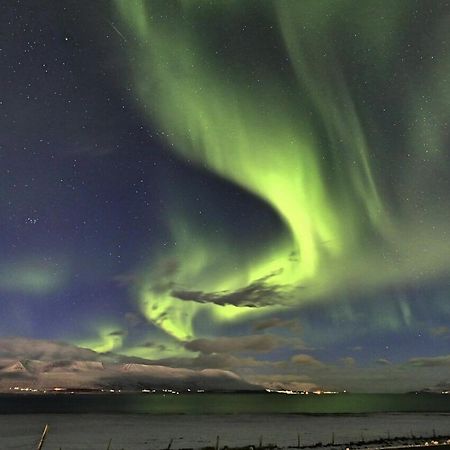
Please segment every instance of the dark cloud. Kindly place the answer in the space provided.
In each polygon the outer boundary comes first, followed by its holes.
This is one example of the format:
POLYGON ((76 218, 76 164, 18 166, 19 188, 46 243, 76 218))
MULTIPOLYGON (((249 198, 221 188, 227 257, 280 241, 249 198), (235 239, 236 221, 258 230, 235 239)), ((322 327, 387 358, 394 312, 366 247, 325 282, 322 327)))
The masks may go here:
POLYGON ((125 336, 127 334, 126 331, 122 330, 116 330, 111 332, 107 335, 110 336, 125 336))
POLYGON ((200 352, 204 354, 221 353, 246 352, 268 352, 279 347, 283 341, 279 337, 271 335, 251 335, 247 336, 227 337, 222 337, 211 339, 202 338, 193 340, 185 343, 185 348, 191 351, 200 352))
POLYGON ((283 328, 288 329, 293 331, 296 330, 300 330, 300 325, 297 319, 293 319, 287 320, 276 317, 265 319, 266 320, 259 321, 253 324, 252 328, 255 332, 259 331, 263 331, 272 328, 283 328))
POLYGON ((285 303, 289 289, 288 287, 279 285, 271 285, 266 282, 281 271, 277 271, 265 277, 259 279, 247 286, 235 291, 209 292, 174 289, 171 293, 172 297, 183 300, 200 302, 201 303, 213 303, 219 305, 232 305, 239 306, 258 307, 285 303))
POLYGON ((163 344, 158 343, 151 341, 147 341, 143 343, 139 346, 146 348, 156 349, 162 352, 163 351, 164 351, 168 348, 163 344))

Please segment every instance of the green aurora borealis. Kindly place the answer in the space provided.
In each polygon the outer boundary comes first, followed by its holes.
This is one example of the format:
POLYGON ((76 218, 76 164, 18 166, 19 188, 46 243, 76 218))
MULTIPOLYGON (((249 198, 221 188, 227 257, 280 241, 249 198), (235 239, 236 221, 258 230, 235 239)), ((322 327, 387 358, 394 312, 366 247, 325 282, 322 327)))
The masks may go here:
MULTIPOLYGON (((406 19, 412 13, 412 2, 400 1, 385 10, 386 2, 375 2, 356 8, 351 1, 214 2, 194 1, 166 2, 125 1, 117 0, 117 10, 134 42, 128 44, 131 76, 144 113, 159 124, 170 150, 259 197, 279 215, 285 225, 284 233, 259 248, 228 256, 229 248, 205 236, 198 237, 187 215, 170 219, 178 245, 176 255, 181 267, 172 282, 193 292, 190 300, 174 298, 171 289, 156 293, 145 282, 139 294, 142 311, 148 318, 174 337, 184 340, 196 336, 191 322, 200 311, 207 311, 218 322, 278 311, 280 307, 296 307, 308 301, 328 297, 349 286, 356 289, 378 288, 414 277, 410 262, 433 277, 447 267, 448 238, 444 248, 431 247, 433 255, 424 258, 409 239, 421 239, 428 232, 426 227, 411 225, 403 193, 395 192, 395 203, 386 199, 391 193, 384 183, 393 183, 396 174, 384 174, 377 157, 388 158, 390 150, 383 141, 383 130, 372 117, 377 86, 387 81, 396 63, 396 49, 411 25, 406 19), (221 294, 213 295, 218 306, 195 303, 196 292, 224 293, 237 290, 261 281, 265 288, 273 286, 284 294, 259 305, 258 298, 237 300, 238 307, 220 304, 221 294), (354 86, 345 75, 356 68, 363 81, 354 86), (356 61, 348 61, 347 50, 361 57, 356 61), (375 19, 374 13, 382 9, 387 13, 375 19), (386 258, 386 253, 396 253, 395 259, 386 258)), ((412 177, 410 189, 424 176, 419 173, 426 152, 428 166, 440 165, 446 151, 439 141, 439 132, 430 140, 431 129, 418 141, 421 118, 416 126, 403 136, 403 145, 407 154, 405 171, 412 177)), ((400 99, 403 110, 409 115, 411 102, 420 103, 421 94, 413 90, 400 99)), ((442 73, 448 65, 448 55, 443 55, 426 76, 442 73)), ((439 117, 432 107, 422 113, 429 122, 439 117)), ((437 232, 431 241, 436 245, 440 237, 437 232)), ((429 238, 418 247, 431 244, 429 238)))

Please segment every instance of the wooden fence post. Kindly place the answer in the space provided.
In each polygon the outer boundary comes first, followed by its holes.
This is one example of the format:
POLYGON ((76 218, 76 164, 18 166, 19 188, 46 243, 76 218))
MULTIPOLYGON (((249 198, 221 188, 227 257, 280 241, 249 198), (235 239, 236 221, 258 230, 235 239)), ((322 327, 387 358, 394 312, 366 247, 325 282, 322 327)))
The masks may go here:
POLYGON ((47 423, 45 426, 38 445, 37 448, 37 450, 42 450, 49 428, 47 423))

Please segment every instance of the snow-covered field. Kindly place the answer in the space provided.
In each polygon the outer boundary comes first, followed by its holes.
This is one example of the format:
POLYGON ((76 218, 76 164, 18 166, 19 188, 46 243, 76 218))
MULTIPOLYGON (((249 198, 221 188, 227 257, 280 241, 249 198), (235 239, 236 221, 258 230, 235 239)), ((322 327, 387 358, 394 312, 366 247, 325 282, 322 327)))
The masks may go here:
POLYGON ((320 441, 327 443, 331 441, 333 432, 336 443, 359 440, 363 437, 366 440, 389 436, 426 435, 430 436, 434 429, 437 434, 450 434, 450 414, 425 413, 392 414, 344 415, 288 415, 280 414, 242 415, 157 415, 135 414, 54 414, 0 415, 0 449, 5 450, 34 449, 45 424, 49 424, 49 434, 43 450, 106 450, 109 440, 112 439, 111 450, 135 450, 166 449, 173 438, 172 449, 197 448, 216 445, 216 437, 220 435, 220 446, 231 446, 258 445, 262 435, 263 444, 274 443, 281 446, 297 445, 297 433, 300 433, 301 445, 310 444, 320 441))

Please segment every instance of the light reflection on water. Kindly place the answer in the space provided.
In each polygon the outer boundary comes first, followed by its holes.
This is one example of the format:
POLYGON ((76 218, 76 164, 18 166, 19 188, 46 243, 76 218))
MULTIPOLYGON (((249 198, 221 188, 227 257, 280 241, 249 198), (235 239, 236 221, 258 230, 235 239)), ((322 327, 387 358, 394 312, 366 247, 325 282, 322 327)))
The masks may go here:
POLYGON ((185 414, 189 415, 206 414, 330 414, 394 412, 450 412, 450 395, 428 394, 353 394, 307 395, 257 394, 220 394, 214 393, 173 395, 169 394, 60 394, 38 395, 33 394, 9 395, 0 395, 0 414, 25 413, 135 413, 158 414, 185 414))

